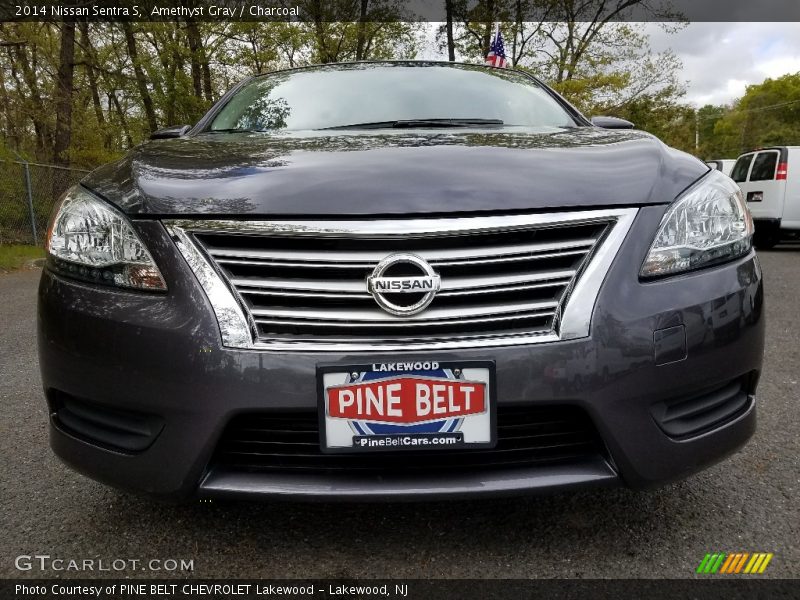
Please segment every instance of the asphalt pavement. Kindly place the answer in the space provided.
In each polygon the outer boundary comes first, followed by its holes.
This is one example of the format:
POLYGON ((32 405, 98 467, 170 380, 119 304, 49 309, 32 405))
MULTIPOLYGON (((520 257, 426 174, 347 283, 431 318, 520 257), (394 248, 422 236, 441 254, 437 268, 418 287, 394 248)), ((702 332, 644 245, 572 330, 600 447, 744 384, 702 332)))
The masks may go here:
POLYGON ((776 554, 763 577, 799 577, 800 569, 800 245, 786 245, 760 254, 766 281, 767 339, 765 365, 758 396, 758 432, 745 448, 731 458, 687 480, 652 491, 600 490, 595 492, 494 500, 397 504, 315 504, 222 502, 167 505, 113 490, 68 470, 48 449, 47 416, 38 373, 35 334, 35 296, 39 275, 37 270, 0 275, 0 517, 0 577, 140 576, 249 577, 397 577, 401 578, 660 577, 690 577, 706 552, 771 552, 776 554), (36 554, 73 560, 158 559, 193 559, 193 573, 144 572, 138 567, 115 572, 18 571, 15 557, 36 554))

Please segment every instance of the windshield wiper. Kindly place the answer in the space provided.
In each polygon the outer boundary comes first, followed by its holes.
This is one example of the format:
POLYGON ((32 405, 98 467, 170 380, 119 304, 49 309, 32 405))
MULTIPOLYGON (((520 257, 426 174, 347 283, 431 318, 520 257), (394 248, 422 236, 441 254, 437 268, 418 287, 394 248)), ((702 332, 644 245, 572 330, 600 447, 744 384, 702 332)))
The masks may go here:
POLYGON ((432 119, 416 119, 372 122, 352 124, 322 128, 320 130, 368 129, 411 128, 451 128, 468 127, 501 126, 505 123, 501 120, 497 119, 461 118, 434 118, 432 119))
POLYGON ((214 133, 212 134, 221 133, 245 133, 258 132, 262 132, 265 130, 259 130, 244 128, 225 128, 221 129, 209 129, 203 133, 214 133))

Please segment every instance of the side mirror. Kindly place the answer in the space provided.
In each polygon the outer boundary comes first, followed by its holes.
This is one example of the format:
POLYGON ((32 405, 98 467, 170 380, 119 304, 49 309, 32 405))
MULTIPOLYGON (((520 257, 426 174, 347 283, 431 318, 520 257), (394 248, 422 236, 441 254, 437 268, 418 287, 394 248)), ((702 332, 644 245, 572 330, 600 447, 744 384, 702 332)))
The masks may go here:
POLYGON ((632 122, 619 118, 607 116, 595 116, 591 118, 591 122, 594 126, 607 129, 630 129, 634 128, 634 124, 632 122))
POLYGON ((191 129, 191 125, 180 125, 161 129, 151 133, 150 138, 151 140, 177 138, 182 137, 191 129))

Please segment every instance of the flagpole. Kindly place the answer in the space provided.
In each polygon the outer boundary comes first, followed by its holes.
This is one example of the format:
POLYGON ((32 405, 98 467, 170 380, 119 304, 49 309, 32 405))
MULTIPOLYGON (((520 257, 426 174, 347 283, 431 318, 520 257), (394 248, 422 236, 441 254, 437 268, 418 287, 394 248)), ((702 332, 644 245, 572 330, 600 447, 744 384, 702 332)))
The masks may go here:
MULTIPOLYGON (((496 22, 496 29, 494 39, 496 43, 499 37, 500 27, 500 22, 496 22)), ((496 62, 499 58, 495 57, 495 65, 496 67, 496 62)))

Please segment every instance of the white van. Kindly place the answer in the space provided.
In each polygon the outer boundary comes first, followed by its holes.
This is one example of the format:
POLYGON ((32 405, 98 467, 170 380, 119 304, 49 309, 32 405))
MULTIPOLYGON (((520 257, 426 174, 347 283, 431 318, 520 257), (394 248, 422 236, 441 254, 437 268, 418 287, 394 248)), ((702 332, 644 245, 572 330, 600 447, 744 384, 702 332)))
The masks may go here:
POLYGON ((755 233, 754 242, 758 248, 771 248, 784 238, 800 236, 800 146, 780 146, 761 149, 743 154, 738 158, 730 175, 740 186, 753 216, 755 224, 755 233))
POLYGON ((733 167, 737 159, 713 159, 706 161, 706 164, 713 169, 719 170, 724 174, 730 176, 733 167))

